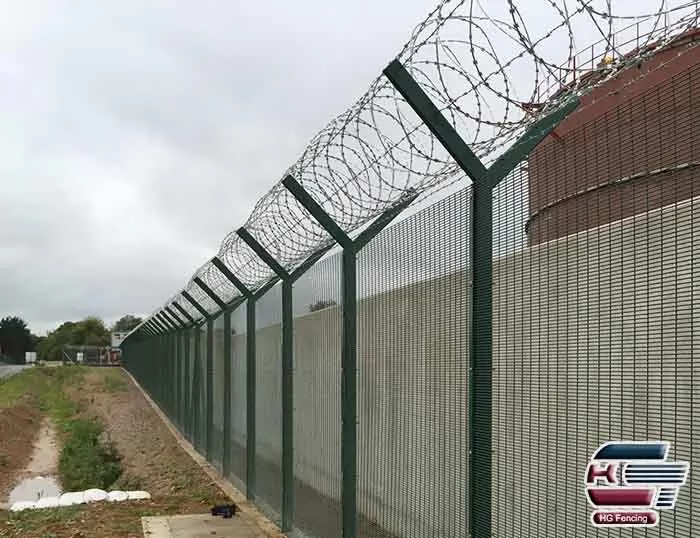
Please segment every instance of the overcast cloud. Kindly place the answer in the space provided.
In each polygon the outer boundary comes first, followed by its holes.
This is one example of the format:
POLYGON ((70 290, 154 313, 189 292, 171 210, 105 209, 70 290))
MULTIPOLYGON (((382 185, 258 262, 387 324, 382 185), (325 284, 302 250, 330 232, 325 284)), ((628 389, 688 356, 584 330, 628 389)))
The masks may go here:
POLYGON ((63 321, 96 314, 109 322, 126 313, 149 313, 184 285, 198 265, 215 253, 224 235, 244 222, 255 202, 299 155, 310 138, 325 124, 359 97, 406 41, 415 25, 436 5, 434 0, 337 1, 303 0, 295 2, 111 0, 103 1, 0 0, 0 315, 20 315, 40 334, 63 321))

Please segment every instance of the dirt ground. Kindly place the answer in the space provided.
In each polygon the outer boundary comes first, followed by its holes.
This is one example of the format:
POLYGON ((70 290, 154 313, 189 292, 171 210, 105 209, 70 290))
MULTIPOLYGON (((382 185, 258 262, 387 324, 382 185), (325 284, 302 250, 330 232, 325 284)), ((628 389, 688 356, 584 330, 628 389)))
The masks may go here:
MULTIPOLYGON (((120 503, 101 503, 51 510, 28 511, 16 514, 0 511, 0 537, 15 538, 134 538, 142 536, 141 517, 174 514, 205 513, 216 503, 226 502, 227 497, 175 441, 172 435, 150 406, 141 393, 121 370, 106 368, 94 368, 87 371, 80 386, 68 387, 67 391, 74 400, 83 402, 85 411, 96 414, 102 418, 109 436, 122 456, 125 472, 112 489, 145 490, 152 494, 152 500, 120 503)), ((25 433, 24 441, 16 443, 26 452, 26 459, 30 457, 32 443, 41 422, 40 415, 30 415, 34 421, 32 435, 25 433)), ((20 424, 19 419, 13 417, 12 424, 20 424)))
POLYGON ((119 484, 123 489, 145 489, 155 497, 169 496, 183 492, 194 498, 224 500, 225 495, 176 443, 165 425, 154 412, 142 394, 120 370, 96 369, 85 377, 86 391, 90 394, 89 409, 97 411, 104 423, 112 441, 116 444, 118 452, 122 455, 125 472, 119 484), (113 375, 120 383, 104 385, 104 374, 113 375), (111 385, 118 387, 109 389, 111 385))
POLYGON ((5 501, 14 482, 28 464, 32 455, 32 447, 37 437, 42 420, 40 413, 29 405, 24 403, 0 410, 0 505, 5 501))

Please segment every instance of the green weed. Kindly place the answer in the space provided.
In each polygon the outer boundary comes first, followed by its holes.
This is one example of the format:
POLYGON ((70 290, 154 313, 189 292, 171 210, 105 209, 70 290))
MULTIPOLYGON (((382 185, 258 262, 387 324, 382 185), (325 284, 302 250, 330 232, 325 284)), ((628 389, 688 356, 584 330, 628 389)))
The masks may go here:
POLYGON ((121 459, 112 443, 104 439, 103 432, 103 426, 95 419, 78 419, 70 421, 67 425, 67 433, 59 459, 59 473, 62 485, 67 491, 77 491, 92 488, 107 489, 117 481, 122 473, 121 459))
POLYGON ((123 474, 115 483, 113 487, 118 490, 129 491, 138 491, 144 489, 144 483, 142 478, 138 476, 123 474))
POLYGON ((81 507, 75 507, 72 506, 53 509, 33 510, 29 510, 10 514, 5 524, 10 529, 20 533, 26 533, 43 529, 57 523, 74 523, 82 510, 81 507))
POLYGON ((109 392, 120 392, 128 390, 128 384, 120 370, 108 370, 104 375, 104 382, 105 390, 109 392))

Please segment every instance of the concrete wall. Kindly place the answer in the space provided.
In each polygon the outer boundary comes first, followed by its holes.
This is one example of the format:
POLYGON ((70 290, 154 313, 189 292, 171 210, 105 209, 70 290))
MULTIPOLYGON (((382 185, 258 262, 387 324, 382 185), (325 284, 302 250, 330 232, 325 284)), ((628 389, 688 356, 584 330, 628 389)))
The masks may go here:
MULTIPOLYGON (((691 445, 700 446, 700 398, 692 381, 700 372, 700 366, 694 358, 700 350, 700 239, 700 202, 698 198, 542 245, 498 261, 495 275, 494 332, 495 467, 494 478, 498 494, 495 506, 496 536, 510 536, 514 526, 526 525, 521 535, 560 537, 577 532, 576 536, 597 536, 588 522, 590 510, 584 495, 583 478, 586 462, 598 445, 607 440, 670 440, 674 458, 692 462, 691 476, 700 472, 698 448, 691 454, 691 445)), ((679 505, 673 513, 663 513, 659 530, 649 533, 653 536, 700 536, 700 512, 691 515, 690 498, 700 499, 700 480, 681 489, 679 505)))

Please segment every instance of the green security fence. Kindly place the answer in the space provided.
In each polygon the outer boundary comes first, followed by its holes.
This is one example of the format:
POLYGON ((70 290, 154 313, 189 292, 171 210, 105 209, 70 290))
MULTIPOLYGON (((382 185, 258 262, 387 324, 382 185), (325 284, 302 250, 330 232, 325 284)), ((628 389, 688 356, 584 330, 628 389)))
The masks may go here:
POLYGON ((129 335, 122 345, 124 364, 196 449, 290 536, 368 538, 664 536, 700 536, 700 482, 695 481, 700 410, 696 390, 700 287, 700 183, 696 177, 700 155, 700 108, 694 105, 700 85, 696 5, 679 2, 652 14, 615 14, 575 0, 541 5, 542 29, 511 0, 486 8, 477 2, 443 2, 414 33, 410 42, 357 104, 318 135, 301 158, 256 206, 250 219, 222 242, 220 253, 198 270, 187 286, 129 335), (592 454, 604 441, 650 441, 670 442, 672 458, 692 465, 673 510, 662 510, 656 527, 594 528, 583 476, 592 454), (578 55, 564 45, 587 24, 608 34, 578 55), (528 73, 532 79, 531 103, 514 99, 528 73), (497 35, 511 36, 509 54, 497 35))

